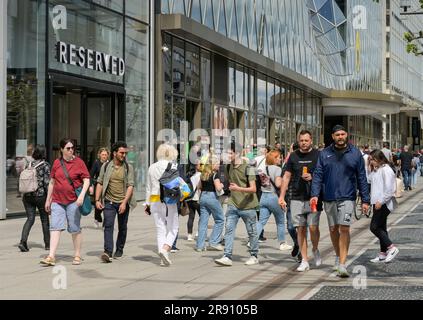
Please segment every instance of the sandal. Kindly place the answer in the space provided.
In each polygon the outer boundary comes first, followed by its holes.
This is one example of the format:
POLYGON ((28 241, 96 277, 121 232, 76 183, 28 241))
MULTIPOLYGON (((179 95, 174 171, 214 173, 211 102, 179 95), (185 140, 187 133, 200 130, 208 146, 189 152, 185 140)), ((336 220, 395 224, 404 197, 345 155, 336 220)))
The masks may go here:
POLYGON ((83 259, 79 256, 75 256, 73 260, 72 265, 80 265, 82 263, 83 259))
POLYGON ((41 260, 40 263, 41 265, 46 266, 55 266, 55 259, 49 256, 47 256, 47 257, 41 260))

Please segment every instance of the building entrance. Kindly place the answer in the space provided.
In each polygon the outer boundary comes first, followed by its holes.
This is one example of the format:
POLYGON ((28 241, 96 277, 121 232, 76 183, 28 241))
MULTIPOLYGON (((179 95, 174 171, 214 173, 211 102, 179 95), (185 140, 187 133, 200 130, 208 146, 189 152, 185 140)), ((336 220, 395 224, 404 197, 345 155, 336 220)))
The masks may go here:
POLYGON ((56 159, 60 153, 60 148, 59 143, 62 138, 71 138, 76 140, 76 154, 82 158, 90 169, 96 158, 99 148, 104 147, 110 148, 112 143, 120 139, 124 139, 125 126, 124 111, 124 93, 113 91, 107 91, 111 88, 102 88, 100 83, 95 89, 89 83, 82 81, 79 85, 71 81, 67 81, 63 79, 57 80, 53 78, 51 86, 51 125, 50 144, 51 160, 56 159))

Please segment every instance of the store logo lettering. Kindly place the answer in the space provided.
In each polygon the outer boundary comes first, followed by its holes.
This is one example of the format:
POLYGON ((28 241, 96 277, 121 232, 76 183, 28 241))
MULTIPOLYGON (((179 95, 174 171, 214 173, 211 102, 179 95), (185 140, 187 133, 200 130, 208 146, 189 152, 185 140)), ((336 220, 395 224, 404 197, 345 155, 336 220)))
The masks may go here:
POLYGON ((63 29, 67 29, 67 11, 65 6, 61 5, 56 5, 53 9, 52 11, 54 16, 52 20, 52 24, 54 29, 56 30, 63 29))
POLYGON ((56 45, 56 58, 58 62, 86 68, 97 71, 108 73, 115 75, 123 76, 125 72, 125 64, 124 59, 101 52, 96 51, 82 47, 78 47, 73 44, 68 44, 61 41, 58 41, 56 45))

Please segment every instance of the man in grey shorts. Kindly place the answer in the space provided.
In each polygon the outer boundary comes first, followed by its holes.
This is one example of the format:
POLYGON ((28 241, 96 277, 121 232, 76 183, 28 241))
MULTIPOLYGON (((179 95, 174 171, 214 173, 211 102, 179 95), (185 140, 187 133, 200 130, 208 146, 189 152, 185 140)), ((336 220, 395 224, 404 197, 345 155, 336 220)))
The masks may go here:
POLYGON ((308 262, 307 247, 307 226, 309 227, 313 250, 314 261, 316 266, 321 266, 321 259, 318 247, 320 236, 319 225, 320 211, 312 212, 309 201, 311 188, 312 175, 317 163, 319 152, 312 148, 312 135, 308 130, 304 130, 299 133, 298 143, 300 148, 290 155, 283 178, 279 203, 284 210, 288 209, 285 200, 285 196, 290 182, 292 179, 292 198, 290 202, 290 207, 294 226, 297 230, 298 243, 301 251, 302 259, 301 263, 297 270, 299 272, 307 271, 310 267, 308 262))
POLYGON ((336 253, 336 257, 334 269, 339 277, 349 277, 345 264, 347 258, 350 240, 350 227, 352 223, 352 215, 354 211, 358 188, 362 202, 362 209, 365 214, 369 210, 370 198, 363 158, 359 149, 348 143, 348 134, 345 128, 340 125, 336 125, 332 131, 332 138, 335 142, 320 153, 315 171, 314 171, 311 190, 311 198, 310 202, 317 202, 320 193, 323 189, 323 196, 324 206, 330 229, 330 234, 333 246, 336 253))

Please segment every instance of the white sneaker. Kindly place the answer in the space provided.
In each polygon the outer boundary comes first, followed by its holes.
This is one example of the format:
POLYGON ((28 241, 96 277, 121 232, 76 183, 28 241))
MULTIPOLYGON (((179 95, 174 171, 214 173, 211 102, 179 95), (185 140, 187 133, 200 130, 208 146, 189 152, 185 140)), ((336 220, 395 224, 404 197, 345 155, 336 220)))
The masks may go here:
POLYGON ((309 263, 306 261, 302 261, 300 265, 296 270, 297 272, 301 272, 308 271, 310 268, 309 263))
POLYGON ((171 262, 169 255, 169 252, 163 249, 161 249, 159 253, 159 255, 162 259, 163 263, 167 266, 170 266, 172 264, 172 260, 171 262))
POLYGON ((193 238, 192 234, 188 234, 187 239, 187 241, 195 241, 194 236, 193 238))
POLYGON ((321 255, 320 254, 319 250, 315 250, 317 251, 313 251, 314 260, 316 268, 317 267, 319 267, 322 263, 321 255))
POLYGON ((225 256, 221 257, 223 258, 217 259, 214 260, 216 264, 223 266, 232 266, 232 260, 225 256))
POLYGON ((349 277, 349 274, 345 266, 346 265, 339 265, 337 272, 337 276, 342 277, 340 278, 345 278, 349 277))
POLYGON ((166 266, 164 262, 163 263, 163 259, 161 259, 160 266, 163 266, 161 267, 166 266))
POLYGON ((198 230, 195 235, 195 238, 198 238, 198 230))
POLYGON ((399 249, 394 246, 386 252, 386 256, 385 263, 388 263, 392 261, 399 252, 399 249))
POLYGON ((284 242, 280 244, 279 250, 284 251, 288 250, 292 250, 293 247, 290 245, 289 245, 285 242, 284 242))
POLYGON ((259 264, 259 261, 257 257, 253 256, 251 256, 245 263, 245 265, 254 265, 259 264))
POLYGON ((101 227, 101 223, 96 220, 94 220, 94 227, 96 228, 100 228, 101 227))
POLYGON ((370 260, 370 262, 375 263, 384 263, 386 259, 386 254, 384 253, 379 253, 375 258, 370 260))
POLYGON ((333 267, 333 271, 338 271, 339 267, 339 256, 336 256, 335 261, 335 263, 333 267))
POLYGON ((246 246, 249 248, 251 248, 250 242, 248 242, 246 246))

